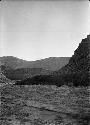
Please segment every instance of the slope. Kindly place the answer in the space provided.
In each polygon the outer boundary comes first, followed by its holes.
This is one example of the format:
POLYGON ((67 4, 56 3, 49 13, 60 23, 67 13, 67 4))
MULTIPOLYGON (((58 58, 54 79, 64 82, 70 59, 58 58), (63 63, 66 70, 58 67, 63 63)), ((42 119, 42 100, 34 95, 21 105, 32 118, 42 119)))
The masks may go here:
POLYGON ((2 65, 8 66, 13 69, 24 68, 40 68, 47 69, 53 71, 59 70, 61 68, 66 65, 69 61, 70 57, 52 57, 39 60, 33 61, 28 61, 24 60, 11 56, 3 56, 5 57, 0 57, 0 61, 2 65))

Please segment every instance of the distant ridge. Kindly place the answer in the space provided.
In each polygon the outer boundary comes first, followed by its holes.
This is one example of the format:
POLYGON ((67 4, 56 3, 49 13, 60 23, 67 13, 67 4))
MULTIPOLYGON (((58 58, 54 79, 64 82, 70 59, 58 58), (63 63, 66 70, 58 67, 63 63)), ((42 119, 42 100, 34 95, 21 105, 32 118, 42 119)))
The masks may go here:
POLYGON ((2 72, 3 70, 3 74, 9 79, 14 80, 23 80, 27 78, 30 78, 37 75, 47 75, 51 74, 52 71, 60 69, 62 67, 67 64, 70 58, 68 57, 52 57, 39 60, 33 61, 26 61, 15 57, 9 56, 3 56, 5 57, 0 57, 1 67, 0 65, 2 72))
POLYGON ((61 70, 55 71, 51 74, 50 75, 46 75, 36 76, 30 79, 30 78, 27 79, 17 84, 35 84, 33 83, 38 84, 54 84, 58 86, 60 86, 64 84, 71 85, 73 84, 75 86, 86 86, 90 85, 90 35, 88 35, 87 38, 83 39, 76 50, 74 52, 74 56, 73 54, 68 63, 69 64, 67 64, 60 69, 61 70))
POLYGON ((3 65, 7 67, 10 67, 11 69, 15 69, 20 66, 27 61, 20 59, 16 57, 10 56, 2 56, 4 57, 0 57, 1 66, 2 65, 3 65))
POLYGON ((69 62, 70 57, 51 57, 39 60, 33 61, 28 61, 24 60, 11 56, 2 56, 4 57, 0 57, 0 61, 2 65, 8 66, 13 69, 24 68, 41 68, 49 70, 54 71, 58 70, 64 66, 69 62))

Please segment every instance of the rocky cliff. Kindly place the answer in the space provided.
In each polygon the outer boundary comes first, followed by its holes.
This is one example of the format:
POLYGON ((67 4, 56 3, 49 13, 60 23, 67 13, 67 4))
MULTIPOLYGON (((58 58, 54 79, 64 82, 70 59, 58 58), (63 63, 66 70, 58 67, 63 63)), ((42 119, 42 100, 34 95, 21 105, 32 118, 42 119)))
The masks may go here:
POLYGON ((73 83, 75 86, 82 85, 86 86, 89 85, 90 81, 90 35, 88 35, 87 38, 83 39, 76 50, 74 52, 74 56, 73 54, 69 61, 69 63, 65 66, 63 67, 59 70, 53 73, 54 76, 59 76, 63 78, 61 79, 65 79, 62 81, 67 82, 73 82, 73 83))

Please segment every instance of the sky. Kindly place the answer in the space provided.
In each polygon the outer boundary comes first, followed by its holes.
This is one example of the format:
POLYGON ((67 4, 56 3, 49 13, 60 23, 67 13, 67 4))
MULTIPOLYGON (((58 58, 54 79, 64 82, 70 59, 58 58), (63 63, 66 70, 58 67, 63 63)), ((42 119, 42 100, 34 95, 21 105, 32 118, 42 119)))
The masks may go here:
POLYGON ((74 53, 74 51, 78 46, 82 39, 86 38, 89 33, 90 35, 90 2, 87 0, 42 0, 44 1, 38 0, 31 0, 33 1, 25 0, 2 0, 0 3, 0 56, 14 56, 22 59, 29 60, 36 60, 44 58, 53 57, 71 57, 74 53))

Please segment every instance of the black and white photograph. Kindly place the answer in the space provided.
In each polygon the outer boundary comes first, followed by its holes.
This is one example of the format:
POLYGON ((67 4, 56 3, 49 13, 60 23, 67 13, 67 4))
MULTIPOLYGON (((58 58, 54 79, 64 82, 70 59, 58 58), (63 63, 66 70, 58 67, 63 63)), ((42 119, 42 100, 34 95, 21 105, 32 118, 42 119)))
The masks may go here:
POLYGON ((0 125, 90 125, 90 1, 88 0, 1 0, 0 3, 0 125))

